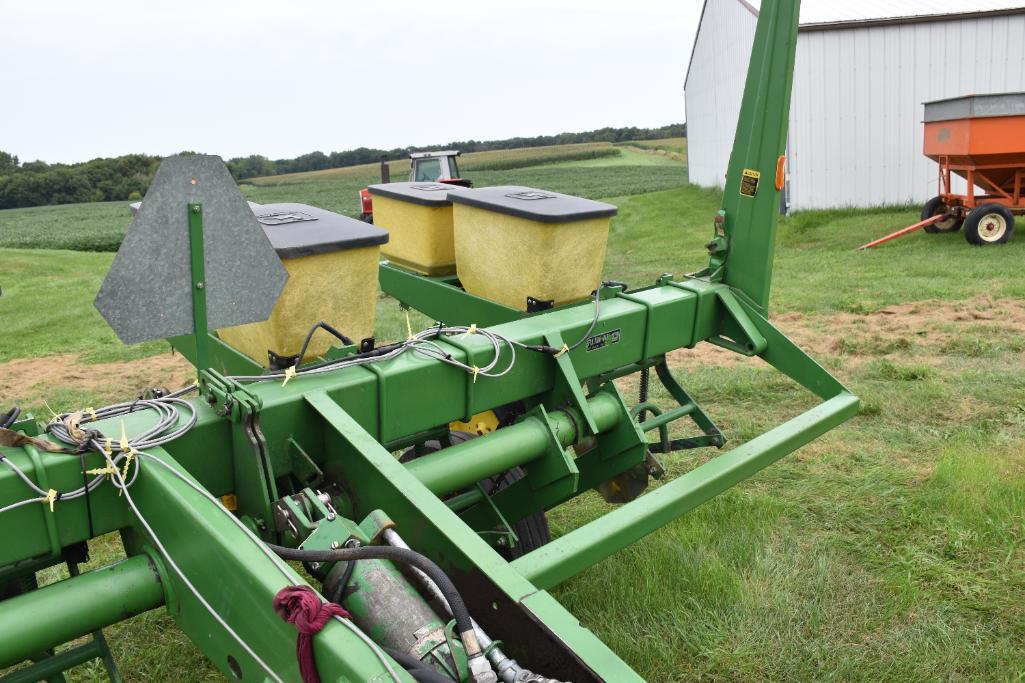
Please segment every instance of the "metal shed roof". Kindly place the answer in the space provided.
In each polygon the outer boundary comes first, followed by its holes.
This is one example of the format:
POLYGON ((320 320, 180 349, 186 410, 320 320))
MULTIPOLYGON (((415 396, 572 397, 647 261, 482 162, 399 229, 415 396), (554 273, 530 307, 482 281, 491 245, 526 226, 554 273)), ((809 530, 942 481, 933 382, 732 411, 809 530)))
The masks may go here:
MULTIPOLYGON (((1025 13, 1025 0, 861 0, 854 2, 847 0, 801 0, 799 28, 801 32, 864 27, 879 25, 949 20, 961 18, 1025 13)), ((704 0, 701 15, 689 58, 684 87, 689 79, 695 51, 708 0, 704 0)), ((735 0, 757 17, 762 0, 735 0)))
MULTIPOLYGON (((801 4, 800 17, 801 28, 807 30, 833 28, 846 28, 853 24, 885 22, 918 21, 949 18, 953 15, 976 15, 1017 10, 1025 11, 1025 1, 1021 0, 860 0, 854 3, 847 0, 803 0, 801 4)), ((738 0, 756 14, 762 0, 738 0)))

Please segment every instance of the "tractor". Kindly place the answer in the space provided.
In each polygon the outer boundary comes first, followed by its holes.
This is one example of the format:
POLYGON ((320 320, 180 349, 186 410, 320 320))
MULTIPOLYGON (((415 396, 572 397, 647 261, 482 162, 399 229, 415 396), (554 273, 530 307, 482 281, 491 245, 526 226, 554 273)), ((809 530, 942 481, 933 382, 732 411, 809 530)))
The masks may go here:
MULTIPOLYGON (((460 176, 456 159, 461 153, 458 149, 432 152, 418 152, 410 154, 411 166, 409 178, 409 182, 442 183, 468 188, 472 186, 472 182, 460 176)), ((371 194, 367 188, 362 188, 359 193, 360 205, 360 219, 369 223, 373 223, 373 207, 371 194)), ((390 182, 390 173, 387 161, 381 160, 381 183, 390 182)))

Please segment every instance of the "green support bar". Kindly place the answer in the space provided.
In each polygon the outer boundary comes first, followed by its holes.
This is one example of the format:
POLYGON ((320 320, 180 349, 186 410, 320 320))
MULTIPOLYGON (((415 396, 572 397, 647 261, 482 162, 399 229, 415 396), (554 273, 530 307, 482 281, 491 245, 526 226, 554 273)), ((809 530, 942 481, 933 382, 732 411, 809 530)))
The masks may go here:
MULTIPOLYGON (((486 435, 416 459, 406 466, 433 494, 441 495, 461 490, 487 477, 502 473, 514 467, 528 463, 546 454, 550 441, 550 433, 554 432, 564 448, 573 445, 582 437, 573 418, 565 411, 554 411, 548 415, 550 429, 539 416, 531 416, 521 422, 486 435)), ((612 428, 620 418, 615 399, 607 394, 601 394, 588 401, 595 416, 600 433, 612 428)))
POLYGON ((722 206, 728 243, 723 280, 732 287, 744 293, 764 314, 768 305, 780 201, 776 170, 785 152, 799 10, 799 0, 777 0, 770 6, 764 6, 757 25, 737 127, 725 185, 722 206))
POLYGON ((842 393, 776 428, 712 460, 648 494, 589 523, 514 561, 512 566, 540 589, 547 589, 559 584, 617 551, 630 545, 722 492, 746 479, 856 414, 858 407, 858 398, 848 393, 842 393))
POLYGON ((188 219, 190 248, 193 309, 193 319, 195 354, 195 365, 198 372, 210 367, 209 358, 209 335, 207 319, 205 271, 205 255, 203 231, 203 217, 201 204, 189 203, 188 208, 188 219))
POLYGON ((525 313, 468 293, 459 287, 455 276, 431 277, 415 273, 385 261, 379 264, 379 282, 382 290, 402 303, 448 324, 468 325, 475 322, 479 327, 493 326, 522 318, 525 313))
POLYGON ((136 555, 110 566, 85 573, 3 601, 0 615, 0 668, 17 664, 33 655, 159 606, 164 603, 164 590, 157 571, 146 555, 136 555))
POLYGON ((94 639, 84 644, 67 649, 56 654, 42 659, 29 666, 24 667, 4 676, 0 677, 0 683, 38 683, 39 681, 64 680, 56 677, 76 666, 94 659, 103 659, 109 652, 102 641, 94 639))

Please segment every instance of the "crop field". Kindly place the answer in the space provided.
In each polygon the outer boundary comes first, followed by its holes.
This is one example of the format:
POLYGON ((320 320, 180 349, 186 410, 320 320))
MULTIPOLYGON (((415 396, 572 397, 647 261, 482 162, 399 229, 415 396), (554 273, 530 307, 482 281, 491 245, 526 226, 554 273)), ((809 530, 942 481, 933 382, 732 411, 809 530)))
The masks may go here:
MULTIPOLYGON (((657 191, 680 186, 686 182, 686 166, 674 160, 604 143, 580 144, 474 153, 465 156, 480 159, 497 170, 472 170, 465 166, 460 169, 478 185, 528 185, 595 199, 657 191), (525 168, 496 168, 512 162, 535 164, 525 168)), ((126 201, 41 207, 0 211, 0 247, 63 249, 82 251, 116 251, 132 220, 126 201)), ((361 188, 381 181, 377 164, 306 173, 285 175, 243 181, 242 190, 248 199, 257 203, 302 202, 354 217, 359 216, 358 193, 361 188)), ((409 161, 392 162, 392 179, 398 181, 408 177, 409 161)))
MULTIPOLYGON (((914 235, 863 254, 856 246, 916 220, 915 207, 804 213, 781 220, 771 307, 777 325, 863 398, 860 416, 554 591, 556 597, 643 676, 652 681, 717 680, 1020 680, 1025 674, 1025 283, 1025 237, 1000 248, 970 248, 960 234, 914 235)), ((191 367, 159 343, 122 347, 90 305, 113 254, 50 249, 64 232, 83 242, 98 232, 118 239, 128 220, 106 229, 124 207, 103 204, 0 212, 0 246, 28 246, 32 235, 41 240, 35 249, 0 248, 0 407, 17 402, 41 416, 137 394, 140 387, 188 382, 191 367)), ((482 171, 470 177, 549 188, 582 188, 620 207, 610 235, 605 275, 637 287, 650 283, 662 272, 687 273, 702 268, 719 194, 683 184, 683 165, 579 166, 576 160, 507 171, 482 171)), ((725 431, 732 447, 810 407, 814 399, 759 362, 705 344, 670 355, 672 371, 725 431)), ((162 609, 106 629, 126 681, 222 680, 162 609)), ((301 201, 333 208, 354 204, 360 178, 338 177, 244 188, 253 201, 301 201)), ((550 512, 553 533, 563 533, 610 508, 594 493, 550 512)), ((405 322, 393 300, 379 299, 378 336, 387 339, 404 335, 405 322)), ((671 478, 715 455, 692 450, 664 458, 671 478)), ((121 550, 115 535, 93 541, 93 567, 112 561, 121 550)), ((71 681, 102 680, 102 669, 95 663, 74 670, 71 681)), ((636 396, 637 385, 628 378, 620 386, 627 396, 636 396)))
MULTIPOLYGON (((488 170, 506 170, 569 161, 592 159, 618 155, 620 150, 611 143, 597 142, 474 152, 463 153, 458 160, 461 172, 488 170)), ((379 177, 379 163, 279 175, 248 179, 243 182, 258 185, 293 184, 297 182, 324 181, 330 182, 340 177, 379 177)), ((410 170, 410 159, 401 159, 387 162, 394 181, 407 176, 410 170)))

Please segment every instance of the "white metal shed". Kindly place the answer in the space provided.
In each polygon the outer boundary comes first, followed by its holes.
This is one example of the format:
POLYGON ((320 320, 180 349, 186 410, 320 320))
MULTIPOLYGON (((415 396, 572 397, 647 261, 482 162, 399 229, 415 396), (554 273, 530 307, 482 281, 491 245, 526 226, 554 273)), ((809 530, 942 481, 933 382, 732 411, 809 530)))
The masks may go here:
MULTIPOLYGON (((937 193, 937 166, 922 155, 922 102, 970 94, 1025 90, 1025 0, 803 0, 791 104, 786 205, 789 210, 922 203, 937 193)), ((705 186, 722 186, 732 145, 760 2, 744 0, 705 0, 685 83, 690 182, 705 186)))

